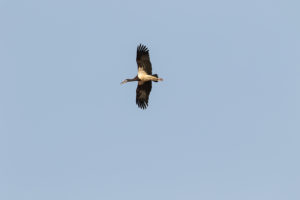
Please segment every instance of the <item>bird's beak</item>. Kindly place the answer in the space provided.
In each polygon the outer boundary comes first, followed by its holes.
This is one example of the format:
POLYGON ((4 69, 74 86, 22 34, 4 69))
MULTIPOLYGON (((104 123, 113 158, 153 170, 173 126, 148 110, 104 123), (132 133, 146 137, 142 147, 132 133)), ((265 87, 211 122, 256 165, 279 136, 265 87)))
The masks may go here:
POLYGON ((123 81, 120 83, 121 85, 127 82, 126 81, 125 79, 124 81, 123 81))

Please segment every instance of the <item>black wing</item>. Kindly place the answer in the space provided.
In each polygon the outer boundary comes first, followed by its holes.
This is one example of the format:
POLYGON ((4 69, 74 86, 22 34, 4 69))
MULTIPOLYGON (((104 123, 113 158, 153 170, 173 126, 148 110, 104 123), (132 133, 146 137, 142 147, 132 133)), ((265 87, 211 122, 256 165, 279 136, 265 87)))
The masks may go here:
POLYGON ((152 66, 150 61, 149 52, 148 48, 144 45, 140 44, 137 48, 137 55, 136 59, 138 67, 138 68, 142 68, 147 74, 151 75, 152 73, 152 66))
POLYGON ((138 84, 136 91, 136 103, 140 109, 146 109, 148 105, 148 101, 149 97, 152 87, 152 82, 150 81, 145 82, 139 81, 138 84))

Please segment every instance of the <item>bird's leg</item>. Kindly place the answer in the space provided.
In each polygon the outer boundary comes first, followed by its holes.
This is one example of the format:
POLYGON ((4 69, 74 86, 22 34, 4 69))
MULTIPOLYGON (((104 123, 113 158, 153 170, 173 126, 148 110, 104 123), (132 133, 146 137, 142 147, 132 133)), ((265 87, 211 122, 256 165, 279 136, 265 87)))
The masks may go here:
POLYGON ((152 76, 151 80, 156 82, 160 81, 164 81, 163 80, 162 78, 157 78, 159 77, 152 76))
POLYGON ((150 75, 145 75, 143 80, 147 81, 151 80, 152 81, 158 82, 159 81, 163 81, 163 79, 162 78, 158 78, 156 74, 156 76, 150 75))

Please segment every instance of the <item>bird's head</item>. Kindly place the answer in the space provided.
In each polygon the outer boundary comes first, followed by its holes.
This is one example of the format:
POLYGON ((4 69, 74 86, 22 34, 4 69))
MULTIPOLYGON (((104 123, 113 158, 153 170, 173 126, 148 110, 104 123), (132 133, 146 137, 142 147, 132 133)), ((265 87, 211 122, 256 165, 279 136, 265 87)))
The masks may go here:
POLYGON ((128 81, 126 78, 125 80, 121 82, 121 85, 127 83, 128 81))

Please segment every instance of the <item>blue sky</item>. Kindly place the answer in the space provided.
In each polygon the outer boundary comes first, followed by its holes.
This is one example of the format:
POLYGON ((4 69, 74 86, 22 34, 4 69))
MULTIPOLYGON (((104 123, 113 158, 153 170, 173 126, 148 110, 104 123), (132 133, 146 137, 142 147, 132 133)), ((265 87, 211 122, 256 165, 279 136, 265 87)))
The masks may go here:
POLYGON ((95 199, 115 200, 124 199, 133 200, 198 199, 215 200, 223 199, 234 200, 279 200, 283 199, 296 200, 300 199, 299 187, 300 183, 299 137, 300 129, 300 78, 300 50, 299 1, 260 0, 246 1, 231 0, 195 1, 96 1, 46 0, 10 1, 1 0, 0 5, 0 149, 0 199, 11 200, 95 199), (136 83, 130 83, 120 86, 121 81, 135 76, 137 72, 135 58, 138 43, 148 45, 154 72, 163 77, 164 81, 153 85, 148 109, 143 111, 135 106, 135 95, 136 83))

